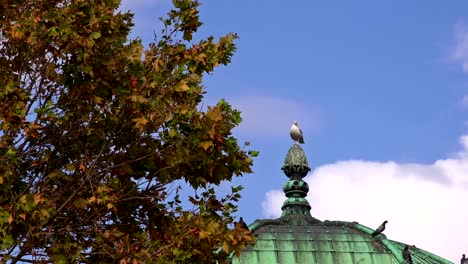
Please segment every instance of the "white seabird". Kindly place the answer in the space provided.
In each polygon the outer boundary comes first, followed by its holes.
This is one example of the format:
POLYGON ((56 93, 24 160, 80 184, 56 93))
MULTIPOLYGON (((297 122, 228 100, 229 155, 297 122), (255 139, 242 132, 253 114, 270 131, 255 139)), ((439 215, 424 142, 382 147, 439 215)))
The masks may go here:
POLYGON ((298 142, 302 144, 304 144, 303 134, 301 130, 298 126, 298 125, 297 121, 294 121, 291 127, 290 131, 290 135, 292 139, 296 142, 298 142))

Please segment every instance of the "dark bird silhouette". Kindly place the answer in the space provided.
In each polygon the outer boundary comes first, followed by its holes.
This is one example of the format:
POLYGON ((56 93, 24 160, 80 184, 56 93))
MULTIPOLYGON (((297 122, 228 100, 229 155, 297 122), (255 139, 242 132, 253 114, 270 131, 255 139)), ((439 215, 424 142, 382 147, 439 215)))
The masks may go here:
POLYGON ((405 247, 402 252, 403 258, 407 263, 413 264, 411 256, 408 245, 405 245, 405 247))
POLYGON ((386 222, 387 224, 388 222, 386 219, 371 235, 372 237, 376 237, 375 236, 382 233, 385 229, 386 222))
POLYGON ((463 264, 467 264, 468 262, 468 260, 465 256, 465 254, 462 254, 462 258, 460 263, 463 264))
POLYGON ((249 229, 246 223, 244 222, 243 217, 240 217, 238 224, 244 229, 246 230, 250 230, 249 229))

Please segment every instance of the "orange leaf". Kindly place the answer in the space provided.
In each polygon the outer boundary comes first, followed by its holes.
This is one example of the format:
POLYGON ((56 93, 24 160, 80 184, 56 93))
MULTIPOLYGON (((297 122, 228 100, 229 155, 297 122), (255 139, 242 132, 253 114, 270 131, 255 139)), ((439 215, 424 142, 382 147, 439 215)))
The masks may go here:
POLYGON ((38 193, 34 195, 34 201, 35 205, 36 205, 46 200, 40 193, 38 193))
POLYGON ((198 145, 206 151, 212 146, 213 146, 213 145, 212 141, 204 141, 202 142, 198 145))
POLYGON ((229 253, 229 247, 226 241, 224 241, 223 246, 223 250, 227 253, 229 253))
POLYGON ((33 19, 33 22, 36 24, 41 21, 41 17, 40 14, 36 14, 33 19))
POLYGON ((130 83, 132 88, 135 88, 137 86, 138 82, 135 76, 132 75, 130 78, 130 83))
POLYGON ((143 117, 138 117, 140 118, 135 118, 131 120, 134 122, 135 122, 135 127, 139 129, 141 131, 143 130, 145 125, 147 124, 149 120, 147 118, 143 117))
POLYGON ((106 230, 103 235, 103 236, 105 239, 109 239, 111 236, 111 232, 110 234, 109 230, 106 230))
POLYGON ((199 232, 199 236, 200 238, 204 238, 208 237, 209 233, 205 231, 203 231, 203 230, 199 232))
POLYGON ((19 31, 18 28, 19 28, 18 24, 14 24, 11 28, 11 33, 12 39, 19 39, 23 37, 24 36, 23 32, 19 31))

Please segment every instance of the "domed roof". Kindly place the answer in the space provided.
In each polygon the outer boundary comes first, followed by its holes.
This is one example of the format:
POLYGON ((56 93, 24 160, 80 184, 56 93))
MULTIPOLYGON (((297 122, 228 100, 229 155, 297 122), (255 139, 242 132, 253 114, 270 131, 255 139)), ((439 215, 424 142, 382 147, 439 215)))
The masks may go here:
MULTIPOLYGON (((301 225, 291 225, 284 222, 280 218, 275 220, 258 220, 249 226, 256 238, 256 243, 242 251, 240 256, 232 259, 232 264, 281 263, 313 263, 328 264, 349 263, 372 264, 394 264, 405 263, 401 252, 406 244, 387 239, 384 235, 379 235, 374 238, 370 235, 373 230, 356 222, 326 221, 301 225)), ((453 263, 442 258, 411 245, 409 248, 413 263, 436 264, 453 263)))
MULTIPOLYGON (((310 211, 311 207, 305 198, 309 189, 307 183, 302 180, 310 169, 304 152, 299 145, 294 144, 288 152, 284 165, 282 169, 289 179, 283 189, 287 198, 282 207, 283 212, 280 218, 271 220, 269 219, 257 220, 248 227, 256 238, 256 242, 242 251, 239 256, 233 256, 231 260, 232 264, 254 264, 259 263, 272 264, 277 263, 286 264, 303 263, 338 264, 343 263, 378 264, 393 264, 408 263, 403 258, 402 252, 406 244, 387 239, 383 233, 374 237, 370 236, 374 230, 355 222, 333 221, 321 221, 311 216, 310 211)), ((414 264, 447 264, 451 262, 414 246, 408 246, 414 264)))

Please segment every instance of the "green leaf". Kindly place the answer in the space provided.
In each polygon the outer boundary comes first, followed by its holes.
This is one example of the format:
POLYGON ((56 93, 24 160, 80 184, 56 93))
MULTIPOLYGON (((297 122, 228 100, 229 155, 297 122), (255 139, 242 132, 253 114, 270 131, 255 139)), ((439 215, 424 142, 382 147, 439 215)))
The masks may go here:
POLYGON ((233 160, 231 164, 233 167, 233 168, 237 170, 238 169, 241 167, 241 162, 238 160, 233 160))
POLYGON ((95 32, 91 33, 90 37, 93 39, 97 39, 101 37, 101 33, 99 32, 95 32))
POLYGON ((9 156, 15 156, 16 154, 16 150, 12 148, 9 148, 6 154, 9 156))
POLYGON ((192 36, 191 32, 185 31, 183 34, 183 38, 188 41, 191 41, 192 40, 192 36))
POLYGON ((259 151, 250 150, 252 151, 248 151, 248 154, 253 157, 257 157, 260 153, 259 151))
POLYGON ((67 263, 67 259, 64 255, 60 254, 55 254, 51 256, 51 260, 52 260, 54 264, 65 264, 67 263))
POLYGON ((2 236, 1 243, 1 248, 4 249, 10 248, 15 242, 15 241, 12 235, 9 234, 7 235, 3 237, 2 236))
POLYGON ((169 137, 172 138, 176 137, 177 135, 177 131, 174 129, 170 129, 169 132, 169 137))

